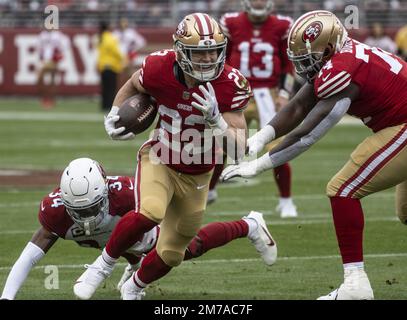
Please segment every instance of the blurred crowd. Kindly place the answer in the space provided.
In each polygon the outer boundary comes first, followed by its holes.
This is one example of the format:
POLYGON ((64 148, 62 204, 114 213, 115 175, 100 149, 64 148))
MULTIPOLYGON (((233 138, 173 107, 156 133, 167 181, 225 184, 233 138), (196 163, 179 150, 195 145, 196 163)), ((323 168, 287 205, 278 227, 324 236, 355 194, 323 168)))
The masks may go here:
MULTIPOLYGON (((47 5, 57 5, 60 11, 62 25, 71 26, 85 26, 94 25, 100 18, 105 20, 125 16, 140 26, 172 26, 183 16, 187 13, 198 11, 206 12, 216 17, 220 17, 224 12, 240 10, 241 0, 117 0, 113 1, 107 0, 90 0, 86 1, 72 0, 0 0, 0 26, 34 26, 42 20, 38 15, 38 11, 43 12, 47 5)), ((377 20, 385 25, 402 26, 407 20, 407 0, 285 0, 275 0, 275 10, 279 13, 295 18, 307 11, 319 9, 324 9, 332 11, 336 14, 343 17, 345 7, 349 5, 356 5, 359 9, 361 23, 367 25, 377 20)))

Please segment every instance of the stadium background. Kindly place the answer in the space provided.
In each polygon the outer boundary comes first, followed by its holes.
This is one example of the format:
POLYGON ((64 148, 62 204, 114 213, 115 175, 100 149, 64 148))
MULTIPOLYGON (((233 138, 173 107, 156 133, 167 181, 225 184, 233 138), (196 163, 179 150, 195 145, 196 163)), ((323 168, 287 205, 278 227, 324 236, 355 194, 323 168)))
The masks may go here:
MULTIPOLYGON (((240 1, 95 1, 14 1, 0 0, 0 288, 4 285, 8 272, 38 225, 37 216, 40 199, 58 185, 60 172, 72 158, 87 156, 99 160, 110 175, 122 174, 133 175, 135 166, 135 152, 146 137, 147 133, 129 142, 114 142, 109 140, 104 131, 102 114, 99 107, 99 79, 95 67, 96 53, 93 40, 97 32, 97 23, 102 19, 116 24, 124 15, 147 40, 147 44, 140 52, 139 61, 150 52, 171 46, 171 35, 181 17, 188 12, 207 11, 217 18, 225 12, 240 10, 240 1), (51 110, 43 110, 36 95, 35 72, 39 59, 34 47, 45 17, 44 6, 55 3, 59 9, 61 31, 69 35, 73 63, 65 63, 58 91, 57 105, 51 110)), ((274 210, 277 203, 276 191, 272 176, 269 172, 249 181, 219 185, 219 200, 208 208, 205 221, 237 219, 251 210, 263 211, 279 247, 279 262, 271 268, 264 266, 247 239, 238 240, 224 248, 211 252, 196 261, 186 263, 146 290, 148 299, 313 299, 337 286, 342 280, 341 264, 328 202, 324 195, 326 182, 344 164, 352 150, 370 132, 357 121, 347 118, 311 150, 293 162, 293 194, 301 216, 293 220, 282 220, 274 210)), ((407 299, 407 281, 405 269, 407 261, 405 228, 395 218, 393 189, 372 196, 363 202, 366 213, 365 250, 367 268, 377 299, 407 299)), ((73 299, 72 284, 83 271, 83 264, 91 262, 98 255, 97 251, 79 247, 75 244, 60 240, 32 272, 17 297, 21 299, 73 299), (45 289, 48 265, 57 265, 59 273, 58 289, 45 289)), ((368 25, 379 20, 385 27, 385 32, 392 37, 407 20, 407 1, 366 1, 329 0, 323 1, 275 0, 276 12, 296 18, 306 11, 323 8, 333 10, 343 19, 345 5, 358 5, 360 17, 360 29, 350 31, 357 40, 364 40, 369 33, 368 25)), ((123 261, 119 268, 96 295, 98 299, 119 299, 115 286, 124 265, 123 261)))

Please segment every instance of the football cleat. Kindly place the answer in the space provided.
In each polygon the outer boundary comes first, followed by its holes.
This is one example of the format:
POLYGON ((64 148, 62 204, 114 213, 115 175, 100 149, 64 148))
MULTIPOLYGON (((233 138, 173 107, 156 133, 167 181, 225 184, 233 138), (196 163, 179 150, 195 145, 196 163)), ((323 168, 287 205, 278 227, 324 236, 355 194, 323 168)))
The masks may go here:
POLYGON ((91 298, 97 289, 101 284, 104 280, 110 276, 114 268, 114 266, 107 264, 100 255, 91 265, 85 265, 86 271, 79 277, 74 286, 73 290, 76 297, 83 300, 87 300, 91 298))
POLYGON ((267 265, 271 266, 276 262, 277 258, 277 245, 270 233, 268 229, 262 213, 254 211, 251 211, 248 216, 243 218, 244 220, 251 219, 257 222, 257 227, 258 228, 248 234, 249 239, 260 254, 263 260, 267 265))
POLYGON ((214 203, 217 199, 218 197, 216 189, 211 189, 213 190, 209 190, 207 197, 207 205, 214 203))
POLYGON ((122 286, 120 291, 122 300, 142 300, 142 299, 145 295, 144 289, 138 287, 135 283, 133 279, 133 277, 130 277, 122 286))
POLYGON ((344 283, 337 289, 336 289, 327 295, 319 297, 317 300, 373 300, 374 298, 373 291, 370 284, 368 277, 364 270, 354 269, 346 269, 345 272, 344 283))
POLYGON ((293 200, 291 200, 287 201, 281 202, 277 205, 276 210, 276 211, 280 213, 280 217, 283 218, 293 218, 298 217, 298 215, 296 207, 292 201, 293 200))

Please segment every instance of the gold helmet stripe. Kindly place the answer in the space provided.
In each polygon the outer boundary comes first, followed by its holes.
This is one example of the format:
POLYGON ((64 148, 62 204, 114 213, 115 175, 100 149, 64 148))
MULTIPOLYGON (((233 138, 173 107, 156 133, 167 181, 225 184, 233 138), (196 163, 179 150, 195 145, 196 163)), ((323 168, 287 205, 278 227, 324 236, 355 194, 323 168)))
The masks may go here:
POLYGON ((213 39, 213 31, 211 23, 209 18, 207 14, 197 13, 193 15, 197 23, 201 40, 206 40, 213 39))

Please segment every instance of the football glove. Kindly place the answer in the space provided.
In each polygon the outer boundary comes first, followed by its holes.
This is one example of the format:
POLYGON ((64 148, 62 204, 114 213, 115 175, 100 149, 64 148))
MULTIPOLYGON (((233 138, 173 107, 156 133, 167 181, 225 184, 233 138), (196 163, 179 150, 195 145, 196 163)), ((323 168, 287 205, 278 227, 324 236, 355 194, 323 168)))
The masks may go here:
POLYGON ((128 133, 124 135, 120 135, 125 131, 125 127, 115 128, 115 124, 120 118, 119 114, 118 116, 119 107, 113 105, 108 115, 104 117, 104 123, 105 129, 110 138, 114 140, 129 140, 135 138, 135 134, 131 132, 128 133))
POLYGON ((218 129, 220 134, 226 131, 228 126, 226 122, 223 118, 219 111, 218 104, 215 92, 213 87, 210 82, 206 82, 207 89, 202 85, 199 86, 199 89, 203 95, 202 97, 196 93, 191 94, 198 102, 192 101, 191 105, 202 113, 206 122, 214 130, 218 129))

